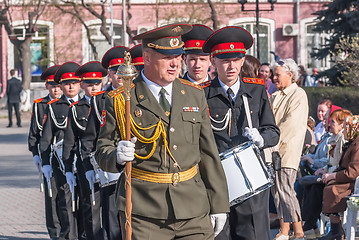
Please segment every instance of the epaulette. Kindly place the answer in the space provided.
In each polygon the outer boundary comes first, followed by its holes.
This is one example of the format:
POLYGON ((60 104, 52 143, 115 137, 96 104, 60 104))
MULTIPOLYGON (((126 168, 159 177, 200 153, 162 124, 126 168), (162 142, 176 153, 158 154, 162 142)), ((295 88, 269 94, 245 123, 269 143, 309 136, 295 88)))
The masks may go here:
POLYGON ((205 88, 211 85, 211 81, 205 81, 207 82, 203 82, 201 85, 202 88, 205 88))
POLYGON ((180 78, 178 79, 180 80, 182 84, 186 85, 191 86, 200 90, 202 90, 202 87, 187 80, 180 78))
POLYGON ((247 83, 251 83, 256 84, 264 85, 264 80, 259 78, 250 78, 244 77, 243 80, 243 82, 247 83))
POLYGON ((95 96, 105 93, 105 91, 101 91, 97 92, 92 94, 94 96, 95 96))
POLYGON ((79 102, 77 101, 75 102, 73 102, 73 103, 69 105, 69 108, 73 107, 72 106, 77 104, 79 102))
MULTIPOLYGON (((124 91, 124 87, 122 86, 120 87, 119 87, 109 92, 108 95, 112 98, 120 94, 124 91)), ((132 89, 135 85, 136 84, 132 83, 131 87, 132 89)))
POLYGON ((47 104, 49 104, 49 105, 57 101, 59 101, 58 97, 57 99, 54 99, 48 102, 47 104))
POLYGON ((38 103, 42 101, 44 99, 42 98, 38 98, 40 99, 36 99, 35 98, 34 103, 38 103))

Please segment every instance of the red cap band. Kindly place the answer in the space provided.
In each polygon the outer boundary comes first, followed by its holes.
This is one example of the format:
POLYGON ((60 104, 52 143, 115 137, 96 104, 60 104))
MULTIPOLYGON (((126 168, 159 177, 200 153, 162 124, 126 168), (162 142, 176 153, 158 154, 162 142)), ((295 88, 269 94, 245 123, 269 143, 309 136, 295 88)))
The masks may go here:
POLYGON ((74 72, 68 72, 63 74, 62 74, 60 78, 60 82, 71 79, 75 79, 80 80, 80 79, 77 75, 76 77, 74 72))
POLYGON ((46 82, 53 82, 54 80, 54 76, 56 75, 50 75, 46 77, 46 82))
POLYGON ((102 73, 100 72, 85 72, 87 73, 83 73, 81 76, 81 78, 86 79, 101 79, 102 77, 102 73))
POLYGON ((187 40, 184 45, 184 50, 198 49, 202 49, 202 47, 205 41, 203 40, 187 40))
POLYGON ((221 43, 214 46, 211 50, 212 55, 214 56, 219 54, 235 52, 240 52, 245 54, 246 53, 246 49, 244 48, 244 44, 241 42, 228 42, 226 43, 221 43))
POLYGON ((137 65, 144 65, 143 57, 137 57, 133 59, 132 60, 132 64, 136 66, 137 65))
POLYGON ((109 68, 116 66, 117 66, 123 63, 123 58, 115 58, 117 59, 113 59, 109 61, 109 68))

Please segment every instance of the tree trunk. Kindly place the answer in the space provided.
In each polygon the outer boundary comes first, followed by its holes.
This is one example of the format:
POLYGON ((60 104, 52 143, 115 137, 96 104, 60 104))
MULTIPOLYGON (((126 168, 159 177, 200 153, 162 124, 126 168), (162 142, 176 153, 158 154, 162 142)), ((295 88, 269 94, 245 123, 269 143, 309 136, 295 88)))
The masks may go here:
POLYGON ((31 52, 30 47, 31 41, 31 37, 26 39, 20 43, 20 48, 19 48, 21 64, 22 76, 22 85, 24 90, 21 97, 22 104, 21 109, 23 111, 27 111, 31 109, 30 92, 30 86, 32 78, 31 65, 31 52))

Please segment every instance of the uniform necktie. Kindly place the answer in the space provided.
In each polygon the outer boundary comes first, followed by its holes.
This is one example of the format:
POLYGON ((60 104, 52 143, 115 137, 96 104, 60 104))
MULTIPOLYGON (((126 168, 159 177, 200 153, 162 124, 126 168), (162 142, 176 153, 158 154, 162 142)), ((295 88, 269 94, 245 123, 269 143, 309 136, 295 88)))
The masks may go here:
POLYGON ((230 88, 227 89, 227 94, 228 98, 230 101, 233 106, 234 104, 234 100, 233 102, 232 94, 234 94, 232 89, 230 88))
POLYGON ((70 104, 74 103, 74 100, 70 98, 69 100, 70 104))
POLYGON ((167 116, 169 116, 171 109, 171 107, 168 101, 165 96, 166 90, 163 88, 161 88, 160 93, 159 103, 165 112, 167 116))

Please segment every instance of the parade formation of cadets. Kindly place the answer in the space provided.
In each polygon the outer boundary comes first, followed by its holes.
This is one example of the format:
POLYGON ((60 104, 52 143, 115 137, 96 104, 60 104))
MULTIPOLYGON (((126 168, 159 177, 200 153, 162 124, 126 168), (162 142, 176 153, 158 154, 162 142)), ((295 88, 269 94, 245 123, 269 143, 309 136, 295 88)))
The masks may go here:
MULTIPOLYGON (((125 160, 135 162, 135 177, 142 174, 149 176, 161 171, 192 171, 198 164, 203 180, 195 176, 195 182, 205 185, 202 195, 211 198, 208 204, 196 202, 190 186, 177 193, 175 189, 181 189, 182 181, 168 184, 178 187, 171 190, 173 195, 155 196, 145 187, 154 185, 142 183, 134 187, 134 210, 137 215, 136 222, 143 224, 154 224, 155 220, 143 220, 149 217, 156 219, 190 219, 182 224, 202 224, 203 230, 208 224, 197 218, 203 213, 212 220, 215 234, 209 232, 208 239, 259 239, 266 239, 269 231, 269 220, 262 219, 269 217, 261 210, 255 211, 268 203, 268 190, 229 210, 228 205, 228 195, 225 186, 225 177, 221 174, 218 154, 249 139, 258 144, 261 148, 275 145, 279 135, 264 87, 259 81, 247 81, 240 76, 240 66, 233 79, 226 79, 220 75, 224 70, 222 61, 244 61, 245 52, 253 45, 253 39, 248 32, 238 27, 226 27, 215 32, 204 25, 173 24, 147 32, 135 38, 143 43, 129 49, 123 46, 116 46, 107 51, 100 62, 93 61, 80 66, 76 63, 70 62, 48 68, 41 77, 49 91, 48 96, 34 100, 29 136, 29 149, 32 153, 35 164, 44 177, 46 224, 50 239, 122 239, 124 229, 124 205, 123 176, 120 175, 124 165, 119 164, 117 142, 123 139, 116 135, 118 130, 113 102, 122 92, 122 80, 116 76, 117 69, 124 61, 125 51, 130 53, 138 74, 131 98, 131 113, 138 124, 146 127, 153 125, 161 118, 168 136, 168 141, 189 142, 184 149, 177 151, 177 146, 172 143, 171 149, 177 157, 173 167, 166 166, 174 159, 169 149, 159 145, 152 158, 157 161, 150 161, 146 171, 141 170, 146 160, 125 160), (170 97, 174 97, 178 93, 184 95, 188 94, 181 104, 182 116, 176 124, 171 115, 176 113, 170 105, 179 103, 170 101, 169 112, 161 113, 162 109, 156 107, 156 99, 152 97, 147 98, 150 93, 144 71, 144 65, 148 70, 155 53, 173 58, 182 54, 188 70, 181 80, 177 77, 173 82, 174 91, 170 97), (242 136, 242 130, 248 126, 241 97, 244 94, 248 95, 254 126, 242 136), (218 132, 210 125, 216 122, 211 120, 224 118, 229 108, 233 111, 233 121, 228 122, 232 125, 218 132), (212 81, 207 71, 211 64, 216 68, 221 67, 216 78, 212 81), (192 162, 181 160, 180 154, 191 152, 197 158, 192 162), (201 155, 187 149, 197 145, 199 141, 208 146, 201 146, 201 155), (185 122, 192 123, 181 129, 188 136, 178 133, 174 134, 174 126, 179 127, 185 122), (204 110, 211 119, 193 118, 204 110), (183 205, 182 201, 187 197, 191 198, 195 206, 183 205), (207 131, 198 136, 196 125, 200 124, 207 131), (107 74, 108 83, 101 92, 102 80, 107 74), (103 144, 113 141, 112 153, 103 144), (225 90, 234 86, 235 92, 228 95, 225 90), (80 85, 86 95, 79 100, 80 85), (162 159, 163 150, 170 157, 162 159), (189 100, 195 106, 186 107, 189 100), (206 163, 200 162, 202 157, 207 158, 206 163), (118 139, 106 139, 110 135, 118 139), (150 199, 135 199, 142 196, 150 199), (238 232, 248 233, 247 237, 238 232), (206 141, 200 139, 208 135, 206 141), (146 59, 142 56, 145 49, 146 59), (179 139, 183 135, 184 140, 179 139)), ((130 145, 143 155, 149 154, 152 147, 140 142, 130 145)), ((148 138, 151 134, 143 130, 139 130, 148 138)), ((168 183, 158 183, 166 189, 168 183)), ((140 231, 135 222, 133 230, 140 231)))

